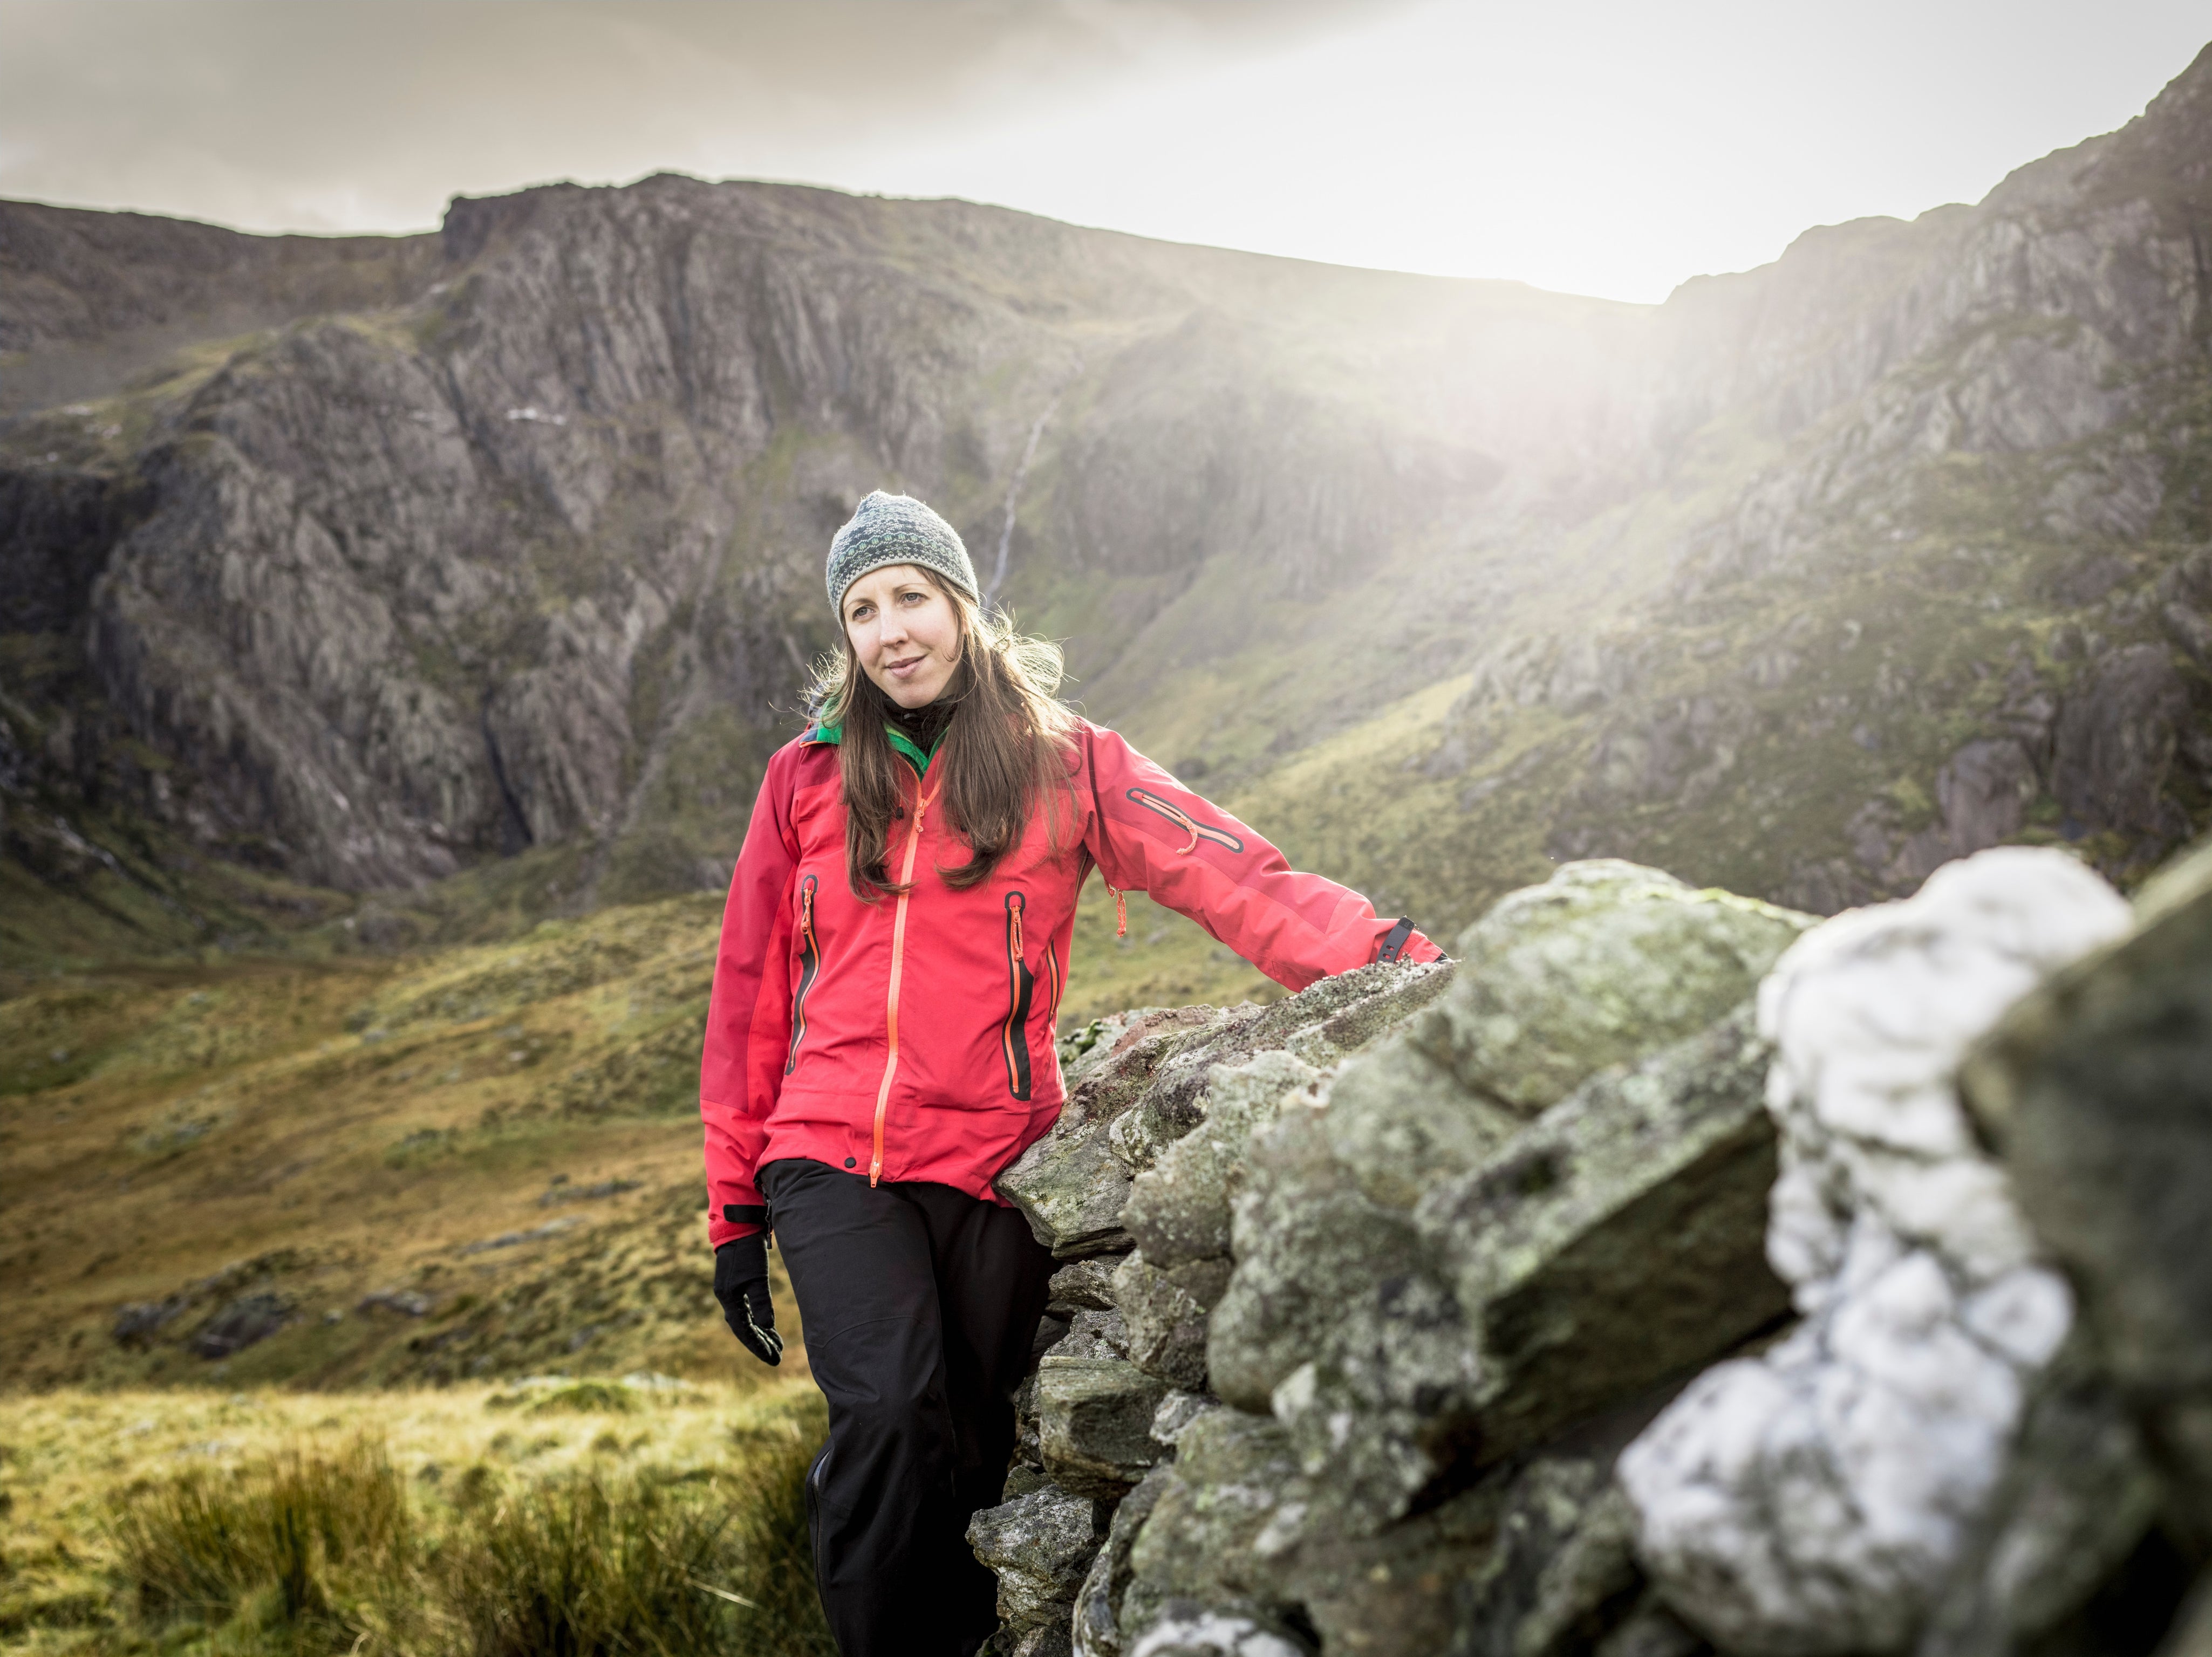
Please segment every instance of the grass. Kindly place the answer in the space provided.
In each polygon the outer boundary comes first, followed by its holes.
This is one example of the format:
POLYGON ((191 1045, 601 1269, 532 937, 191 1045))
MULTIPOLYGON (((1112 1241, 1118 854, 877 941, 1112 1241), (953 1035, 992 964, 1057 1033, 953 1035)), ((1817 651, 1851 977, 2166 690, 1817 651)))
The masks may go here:
MULTIPOLYGON (((623 1408, 571 1408, 523 1428, 502 1393, 483 1387, 333 1395, 59 1393, 0 1402, 7 1500, 0 1524, 0 1650, 217 1654, 394 1652, 433 1654, 684 1653, 828 1654, 805 1536, 803 1474, 825 1429, 820 1399, 807 1384, 788 1382, 746 1394, 725 1387, 634 1385, 623 1408)), ((558 1395, 557 1382, 523 1390, 558 1395)))
MULTIPOLYGON (((560 1369, 600 1377, 644 1369, 739 1386, 766 1375, 730 1340, 709 1293, 696 1104, 696 1065, 720 904, 703 894, 538 924, 502 942, 465 944, 389 958, 362 952, 129 964, 50 975, 0 1004, 0 1385, 375 1387, 498 1378, 560 1369), (256 1309, 274 1332, 224 1352, 216 1320, 256 1309)), ((1095 880, 1081 907, 1064 1029, 1127 1005, 1268 998, 1281 992, 1187 921, 1133 895, 1127 938, 1115 937, 1111 902, 1095 880)), ((777 1278, 781 1319, 796 1331, 797 1310, 777 1278)))

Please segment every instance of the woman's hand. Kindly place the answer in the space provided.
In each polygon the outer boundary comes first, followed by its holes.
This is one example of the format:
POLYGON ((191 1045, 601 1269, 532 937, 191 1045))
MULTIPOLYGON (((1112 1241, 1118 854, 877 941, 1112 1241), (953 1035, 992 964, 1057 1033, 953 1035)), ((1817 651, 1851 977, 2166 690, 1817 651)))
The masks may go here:
POLYGON ((779 1366, 783 1343, 776 1332, 769 1284, 765 1232, 720 1244, 715 1253, 714 1293, 732 1331, 750 1352, 769 1366, 779 1366))

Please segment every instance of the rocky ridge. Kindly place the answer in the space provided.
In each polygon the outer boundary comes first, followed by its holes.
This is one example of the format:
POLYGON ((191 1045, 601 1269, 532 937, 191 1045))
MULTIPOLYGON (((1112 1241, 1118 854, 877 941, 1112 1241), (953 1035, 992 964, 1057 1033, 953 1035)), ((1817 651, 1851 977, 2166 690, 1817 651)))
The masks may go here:
POLYGON ((1296 1657, 1296 1654, 2078 1654, 2154 1651, 2212 1547, 2202 1432, 2206 1227, 2197 1179, 2212 1147, 2211 852, 2164 874, 2134 910, 2072 856, 2002 848, 1942 869, 1919 895, 1825 922, 1620 862, 1580 862, 1498 903, 1457 942, 1457 963, 1364 968, 1267 1008, 1151 1010, 1099 1022, 1076 1038, 1066 1115, 1000 1183, 1064 1264, 1021 1406, 1022 1437, 1003 1505, 976 1515, 969 1540, 1001 1580, 1000 1651, 1030 1657, 1296 1657))
POLYGON ((1978 204, 1814 230, 1761 270, 1692 282, 1659 308, 1166 246, 976 207, 678 179, 457 202, 434 238, 261 239, 141 217, 0 205, 9 409, 0 418, 0 767, 9 877, 168 936, 226 930, 197 868, 350 892, 405 887, 537 847, 568 907, 717 883, 767 753, 793 728, 799 670, 829 639, 813 574, 823 537, 863 489, 890 482, 927 495, 963 529, 992 592, 1069 646, 1089 708, 1328 871, 1449 928, 1559 859, 1620 854, 1814 913, 1912 890, 1941 862, 2003 841, 2069 841, 2125 884, 2204 825, 2212 801, 2205 279, 2212 60, 2202 57, 2126 129, 2025 167, 1978 204))

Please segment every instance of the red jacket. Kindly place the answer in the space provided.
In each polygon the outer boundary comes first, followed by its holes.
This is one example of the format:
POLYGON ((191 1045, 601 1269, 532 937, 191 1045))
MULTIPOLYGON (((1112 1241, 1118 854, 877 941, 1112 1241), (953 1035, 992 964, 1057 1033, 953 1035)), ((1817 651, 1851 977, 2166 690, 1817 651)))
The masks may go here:
MULTIPOLYGON (((846 875, 845 816, 835 742, 811 730, 770 759, 732 880, 723 923, 702 1055, 701 1094, 713 1245, 757 1231, 763 1212, 753 1175, 762 1162, 798 1156, 889 1180, 939 1182, 995 1201, 990 1181, 1053 1125, 1064 1099, 1054 1036, 1078 895, 1094 865, 1114 888, 1149 892, 1291 990, 1375 960, 1394 928, 1359 894, 1320 877, 1293 871, 1275 847, 1178 783, 1110 731, 1080 722, 1074 740, 1072 813, 1063 813, 1061 852, 1051 854, 1042 814, 985 882, 957 892, 933 871, 968 861, 966 845, 946 831, 934 779, 908 774, 907 818, 893 823, 886 864, 910 893, 867 905, 852 896, 846 875)), ((1403 960, 1438 959, 1436 946, 1417 932, 1401 935, 1403 960)))

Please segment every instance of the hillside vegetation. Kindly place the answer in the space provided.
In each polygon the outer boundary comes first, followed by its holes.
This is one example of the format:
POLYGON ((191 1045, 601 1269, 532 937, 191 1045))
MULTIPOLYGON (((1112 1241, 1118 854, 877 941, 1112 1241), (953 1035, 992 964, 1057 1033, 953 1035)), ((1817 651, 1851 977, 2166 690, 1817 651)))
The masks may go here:
POLYGON ((1084 708, 1322 869, 1447 932, 1559 857, 1620 853, 1817 911, 1911 890, 1940 860, 2007 840, 2063 839, 2125 883, 2208 824, 2212 575, 2205 568, 2212 60, 2201 57, 2125 129, 2024 166, 1978 204, 1810 230, 1769 267, 1690 282, 1656 308, 1157 244, 976 206, 673 178, 455 201, 438 235, 364 242, 251 238, 142 217, 2 203, 11 410, 0 417, 0 951, 24 965, 265 938, 532 853, 531 920, 721 886, 768 755, 799 730, 801 671, 831 640, 817 573, 826 537, 870 487, 921 493, 961 527, 992 597, 1066 645, 1084 708))
MULTIPOLYGON (((1660 307, 1160 245, 978 206, 676 178, 455 201, 434 236, 263 239, 149 217, 0 203, 0 1274, 1 1640, 30 1650, 596 1649, 469 1583, 529 1584, 566 1557, 539 1610, 646 1595, 669 1648, 755 1649, 741 1599, 799 1605, 790 1489, 816 1437, 802 1340, 773 1375, 738 1352, 708 1292, 695 1079, 721 896, 767 758, 802 728, 805 669, 833 640, 819 574, 826 539, 869 488, 922 495, 960 527, 992 598, 1066 646, 1079 705, 1285 849, 1449 944, 1499 897, 1575 859, 1616 856, 1814 914, 1914 892, 1943 863, 2003 842, 2066 845, 2127 889, 2212 821, 2212 52, 2123 130, 2022 167, 1980 203, 1810 230, 1769 267, 1688 283, 1660 307), (210 1513, 256 1538, 229 1575, 202 1570, 189 1533, 210 1513), (584 1558, 689 1561, 676 1577, 584 1572, 584 1558)), ((1133 895, 1125 938, 1095 882, 1080 907, 1061 1036, 1123 1008, 1275 1000, 1279 992, 1190 924, 1133 895)))

